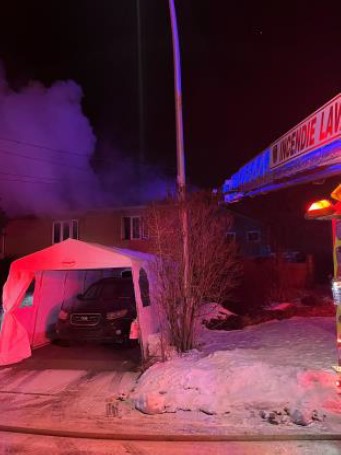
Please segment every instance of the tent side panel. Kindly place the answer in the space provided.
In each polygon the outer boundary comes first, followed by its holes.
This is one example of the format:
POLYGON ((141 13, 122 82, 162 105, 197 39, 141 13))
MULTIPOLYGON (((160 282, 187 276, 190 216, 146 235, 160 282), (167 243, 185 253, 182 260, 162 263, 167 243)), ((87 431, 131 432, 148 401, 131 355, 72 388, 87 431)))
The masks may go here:
POLYGON ((20 272, 16 271, 12 264, 9 276, 3 288, 3 301, 4 313, 1 325, 0 338, 0 365, 6 365, 18 362, 31 355, 29 339, 27 331, 15 316, 15 310, 21 305, 26 291, 33 277, 33 273, 29 272, 20 272))
POLYGON ((22 302, 14 311, 15 316, 17 319, 27 331, 30 342, 31 344, 33 337, 36 317, 39 306, 40 288, 42 276, 42 272, 37 272, 34 277, 34 289, 33 294, 27 292, 22 302))
POLYGON ((34 332, 31 343, 32 347, 37 347, 49 343, 51 340, 51 334, 64 298, 64 293, 66 273, 64 272, 59 272, 49 271, 47 272, 42 272, 42 277, 37 310, 35 324, 34 332))
POLYGON ((143 306, 141 295, 141 291, 139 283, 139 274, 141 267, 137 264, 133 264, 132 268, 135 294, 140 333, 140 341, 142 344, 142 352, 145 359, 148 358, 148 340, 149 336, 157 332, 158 332, 159 326, 158 315, 155 306, 152 302, 149 306, 143 306))

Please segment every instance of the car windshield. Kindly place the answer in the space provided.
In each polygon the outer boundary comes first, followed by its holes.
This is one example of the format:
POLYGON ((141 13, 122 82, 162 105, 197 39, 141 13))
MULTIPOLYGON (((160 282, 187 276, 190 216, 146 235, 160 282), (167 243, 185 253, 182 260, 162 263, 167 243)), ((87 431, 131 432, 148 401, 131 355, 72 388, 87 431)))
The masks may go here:
POLYGON ((96 283, 92 285, 87 289, 83 295, 83 300, 90 300, 97 299, 100 297, 105 300, 116 298, 130 298, 128 299, 134 298, 134 292, 133 285, 132 281, 117 281, 113 282, 101 283, 96 283))
POLYGON ((93 284, 87 289, 83 295, 83 299, 87 300, 91 299, 95 299, 98 298, 101 286, 98 284, 93 284))
POLYGON ((129 298, 133 297, 133 289, 132 282, 110 282, 112 283, 107 283, 103 286, 101 295, 103 299, 112 299, 113 297, 118 298, 129 298))

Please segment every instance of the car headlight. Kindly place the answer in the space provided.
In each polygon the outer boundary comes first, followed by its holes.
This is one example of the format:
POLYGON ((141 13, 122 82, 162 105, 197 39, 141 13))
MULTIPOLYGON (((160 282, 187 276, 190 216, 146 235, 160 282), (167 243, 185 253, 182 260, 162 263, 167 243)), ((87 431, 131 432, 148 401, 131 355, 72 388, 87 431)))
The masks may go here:
POLYGON ((69 317, 69 313, 64 310, 60 310, 58 317, 59 320, 63 320, 64 321, 68 319, 69 317))
POLYGON ((109 320, 114 320, 120 318, 121 318, 127 315, 128 311, 127 309, 122 309, 124 310, 113 311, 115 312, 110 312, 106 313, 106 319, 109 320))

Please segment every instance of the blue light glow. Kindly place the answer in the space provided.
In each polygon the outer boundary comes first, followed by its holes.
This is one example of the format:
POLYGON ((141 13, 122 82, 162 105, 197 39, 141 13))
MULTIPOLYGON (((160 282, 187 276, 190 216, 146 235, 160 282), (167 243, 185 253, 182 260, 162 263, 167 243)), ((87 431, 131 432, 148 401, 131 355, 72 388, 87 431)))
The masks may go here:
POLYGON ((322 178, 326 178, 334 175, 341 174, 341 140, 338 139, 327 145, 319 148, 307 154, 297 158, 278 168, 270 169, 270 148, 267 149, 245 165, 227 181, 225 183, 222 190, 225 195, 225 202, 231 202, 241 198, 240 195, 253 196, 264 192, 274 191, 281 188, 322 178), (238 198, 235 197, 234 193, 238 193, 238 198))

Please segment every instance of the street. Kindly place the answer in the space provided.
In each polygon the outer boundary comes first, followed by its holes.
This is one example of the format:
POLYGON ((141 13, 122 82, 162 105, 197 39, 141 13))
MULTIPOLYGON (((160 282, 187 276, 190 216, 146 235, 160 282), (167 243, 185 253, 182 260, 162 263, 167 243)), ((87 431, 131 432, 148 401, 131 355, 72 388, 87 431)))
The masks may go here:
POLYGON ((267 455, 317 455, 321 454, 328 455, 338 455, 341 450, 341 441, 295 441, 265 442, 198 442, 132 441, 117 441, 82 439, 52 437, 46 436, 36 436, 6 433, 1 433, 0 454, 17 454, 24 455, 28 454, 41 455, 77 455, 143 455, 147 454, 154 455, 267 455))

